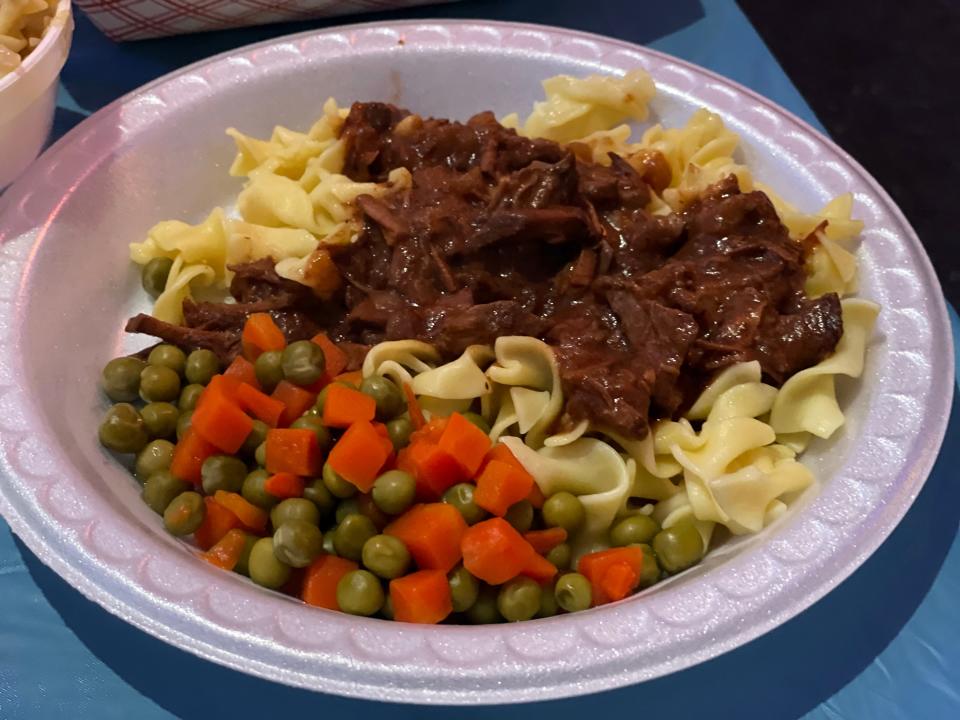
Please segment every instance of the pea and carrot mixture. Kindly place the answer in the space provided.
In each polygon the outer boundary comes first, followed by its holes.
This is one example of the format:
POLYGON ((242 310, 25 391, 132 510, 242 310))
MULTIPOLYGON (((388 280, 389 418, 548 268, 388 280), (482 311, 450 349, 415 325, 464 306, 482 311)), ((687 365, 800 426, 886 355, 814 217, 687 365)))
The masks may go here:
POLYGON ((563 491, 545 498, 532 477, 504 444, 491 444, 485 420, 473 411, 426 419, 412 390, 383 377, 345 373, 346 355, 324 335, 288 344, 268 313, 249 317, 242 334, 242 353, 225 369, 210 350, 187 353, 172 345, 156 345, 144 360, 132 356, 111 360, 101 373, 104 392, 114 402, 98 431, 102 445, 115 452, 135 455, 134 474, 143 485, 142 497, 172 535, 192 538, 210 564, 245 575, 257 584, 293 595, 314 606, 414 623, 517 621, 580 610, 621 599, 699 561, 705 549, 693 525, 681 523, 663 531, 652 517, 638 513, 619 520, 610 530, 610 549, 583 555, 573 568, 568 537, 583 525, 587 513, 578 497, 563 491))

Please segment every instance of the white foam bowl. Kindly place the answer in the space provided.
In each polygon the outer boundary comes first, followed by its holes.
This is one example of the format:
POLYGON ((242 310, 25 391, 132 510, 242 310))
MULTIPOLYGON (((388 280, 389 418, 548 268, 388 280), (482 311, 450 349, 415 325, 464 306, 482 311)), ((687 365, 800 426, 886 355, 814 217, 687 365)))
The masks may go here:
POLYGON ((9 184, 21 174, 40 153, 47 138, 53 121, 59 75, 68 55, 72 39, 73 23, 70 0, 60 0, 51 26, 37 47, 16 70, 0 78, 0 189, 9 184))

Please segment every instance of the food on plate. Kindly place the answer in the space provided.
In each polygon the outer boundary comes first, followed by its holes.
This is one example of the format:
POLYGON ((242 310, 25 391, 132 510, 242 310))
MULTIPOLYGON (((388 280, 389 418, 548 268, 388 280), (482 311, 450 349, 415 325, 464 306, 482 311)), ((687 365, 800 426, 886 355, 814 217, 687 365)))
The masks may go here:
POLYGON ((218 207, 200 225, 163 221, 130 248, 154 310, 131 318, 126 329, 163 341, 136 356, 112 359, 103 370, 103 391, 114 402, 99 431, 105 448, 134 454, 144 500, 175 536, 192 536, 208 561, 323 608, 417 623, 521 621, 615 602, 695 565, 728 536, 760 532, 815 480, 798 458, 812 438, 830 438, 845 421, 834 392, 837 375, 859 377, 878 306, 857 298, 854 241, 860 229, 848 195, 805 215, 759 182, 734 158, 738 139, 715 114, 700 109, 683 128, 650 127, 635 141, 628 122, 645 121, 654 83, 640 70, 618 78, 551 78, 527 120, 481 113, 464 122, 426 118, 386 103, 325 104, 322 117, 304 134, 280 127, 265 141, 230 130, 239 151, 230 172, 247 178, 234 216, 218 207))
POLYGON ((57 0, 4 0, 0 5, 0 78, 18 68, 22 62, 39 44, 54 18, 58 4, 57 0))

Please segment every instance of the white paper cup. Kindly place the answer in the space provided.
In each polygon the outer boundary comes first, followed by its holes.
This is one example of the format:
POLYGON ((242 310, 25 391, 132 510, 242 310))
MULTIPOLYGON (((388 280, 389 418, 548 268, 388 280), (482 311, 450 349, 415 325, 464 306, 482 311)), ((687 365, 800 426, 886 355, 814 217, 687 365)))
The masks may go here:
POLYGON ((60 0, 51 26, 38 46, 16 70, 0 78, 0 189, 11 183, 40 153, 49 133, 53 120, 59 75, 68 55, 72 38, 73 22, 69 0, 60 0))

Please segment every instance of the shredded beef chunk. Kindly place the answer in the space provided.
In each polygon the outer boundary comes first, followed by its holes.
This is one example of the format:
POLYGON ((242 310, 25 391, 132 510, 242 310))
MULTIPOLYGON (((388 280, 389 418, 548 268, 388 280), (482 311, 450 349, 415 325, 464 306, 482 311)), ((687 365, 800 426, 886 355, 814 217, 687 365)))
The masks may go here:
POLYGON ((127 326, 185 347, 209 347, 225 360, 237 352, 242 324, 251 312, 270 312, 291 341, 324 329, 347 350, 351 369, 359 366, 369 345, 385 340, 416 338, 432 343, 450 360, 472 344, 489 344, 502 335, 532 335, 547 341, 555 350, 567 401, 561 423, 572 424, 584 419, 638 438, 647 434, 650 417, 675 415, 688 405, 719 370, 735 362, 759 360, 766 380, 775 384, 831 354, 843 331, 838 297, 806 298, 803 245, 790 239, 768 198, 761 192, 742 193, 733 175, 714 185, 682 213, 654 216, 647 212, 652 190, 659 192, 669 183, 670 169, 663 156, 653 150, 625 159, 611 153, 608 164, 595 163, 587 146, 525 138, 499 124, 491 113, 481 113, 464 122, 424 118, 385 103, 355 103, 341 130, 346 149, 344 172, 355 181, 384 182, 394 168, 407 168, 413 182, 379 197, 359 196, 355 207, 363 229, 354 243, 326 249, 341 289, 320 299, 307 287, 278 277, 269 259, 234 267, 233 304, 184 303, 185 327, 170 326, 142 315, 127 326))
POLYGON ((138 314, 129 320, 125 327, 126 332, 146 334, 188 350, 199 349, 208 349, 215 353, 222 363, 226 363, 233 359, 239 350, 240 340, 240 332, 235 330, 206 330, 190 328, 165 322, 146 314, 138 314))

